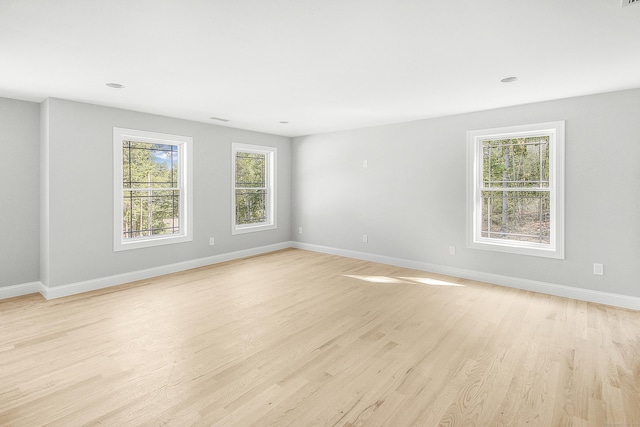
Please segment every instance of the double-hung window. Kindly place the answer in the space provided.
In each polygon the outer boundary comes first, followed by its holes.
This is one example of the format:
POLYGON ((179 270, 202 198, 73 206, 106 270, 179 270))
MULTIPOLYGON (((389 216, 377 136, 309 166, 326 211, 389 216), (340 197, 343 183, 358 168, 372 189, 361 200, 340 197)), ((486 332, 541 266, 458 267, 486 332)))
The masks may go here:
POLYGON ((189 241, 193 240, 192 227, 192 183, 191 160, 192 138, 188 137, 119 128, 114 128, 114 247, 115 251, 189 241))
POLYGON ((271 147, 234 143, 232 143, 232 180, 233 184, 232 193, 232 233, 237 234, 277 228, 276 219, 275 177, 277 148, 271 147))
POLYGON ((468 246, 472 248, 564 259, 564 121, 555 122, 473 131, 467 132, 468 150, 468 246))

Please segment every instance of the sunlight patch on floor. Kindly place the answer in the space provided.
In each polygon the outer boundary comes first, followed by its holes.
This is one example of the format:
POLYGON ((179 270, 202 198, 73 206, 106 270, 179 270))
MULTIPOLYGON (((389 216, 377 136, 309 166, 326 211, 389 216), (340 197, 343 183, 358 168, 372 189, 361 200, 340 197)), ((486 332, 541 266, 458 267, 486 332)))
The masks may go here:
POLYGON ((356 279, 370 282, 375 283, 408 283, 406 281, 385 276, 374 276, 354 275, 346 275, 344 276, 356 279))
POLYGON ((396 278, 385 276, 350 275, 343 275, 346 277, 352 278, 373 283, 390 284, 413 284, 417 283, 435 286, 465 287, 465 285, 452 282, 429 278, 415 277, 402 277, 396 278))
POLYGON ((430 278, 403 277, 399 278, 405 280, 435 286, 445 286, 460 287, 464 287, 465 285, 460 284, 452 282, 439 280, 430 278))

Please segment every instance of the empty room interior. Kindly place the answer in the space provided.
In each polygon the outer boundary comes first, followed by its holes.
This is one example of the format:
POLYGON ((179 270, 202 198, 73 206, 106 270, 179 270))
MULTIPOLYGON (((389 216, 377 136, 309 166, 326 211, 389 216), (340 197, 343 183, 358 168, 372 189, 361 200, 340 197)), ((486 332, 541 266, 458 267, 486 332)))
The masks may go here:
POLYGON ((640 0, 457 1, 366 0, 185 0, 0 0, 0 180, 2 184, 0 242, 0 426, 166 425, 189 426, 640 426, 640 0))

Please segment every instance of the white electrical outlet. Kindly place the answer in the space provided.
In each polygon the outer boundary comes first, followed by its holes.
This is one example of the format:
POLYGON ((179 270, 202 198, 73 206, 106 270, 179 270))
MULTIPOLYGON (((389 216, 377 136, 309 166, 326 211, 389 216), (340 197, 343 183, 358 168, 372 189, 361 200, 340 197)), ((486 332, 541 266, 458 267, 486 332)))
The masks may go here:
POLYGON ((451 255, 455 255, 456 253, 456 247, 454 246, 449 246, 449 254, 451 255))
POLYGON ((363 168, 368 168, 368 162, 367 160, 363 160, 363 164, 362 162, 363 168))
POLYGON ((596 275, 602 275, 604 274, 603 269, 603 264, 598 263, 594 263, 593 266, 593 274, 596 275))
POLYGON ((210 237, 209 241, 209 245, 214 245, 215 242, 214 237, 210 237))
POLYGON ((363 243, 368 243, 368 235, 364 234, 363 235, 362 239, 363 243))
POLYGON ((301 234, 303 233, 303 228, 301 227, 300 226, 298 231, 300 235, 301 234))

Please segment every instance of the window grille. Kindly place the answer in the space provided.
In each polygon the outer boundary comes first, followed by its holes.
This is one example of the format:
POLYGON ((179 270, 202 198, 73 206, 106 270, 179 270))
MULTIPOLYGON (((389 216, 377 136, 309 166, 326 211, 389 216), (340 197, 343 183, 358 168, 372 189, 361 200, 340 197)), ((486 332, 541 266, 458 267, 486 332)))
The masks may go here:
POLYGON ((482 145, 483 154, 482 213, 481 237, 550 244, 550 222, 549 173, 549 136, 532 137, 500 140, 483 140, 482 145))
POLYGON ((174 145, 156 144, 132 141, 122 141, 123 151, 122 155, 123 167, 123 239, 132 239, 165 234, 175 234, 180 233, 180 221, 179 217, 180 193, 178 167, 179 161, 178 147, 174 145))
POLYGON ((237 151, 236 156, 236 225, 247 224, 264 223, 267 219, 268 200, 267 175, 267 155, 260 153, 252 153, 237 151))

